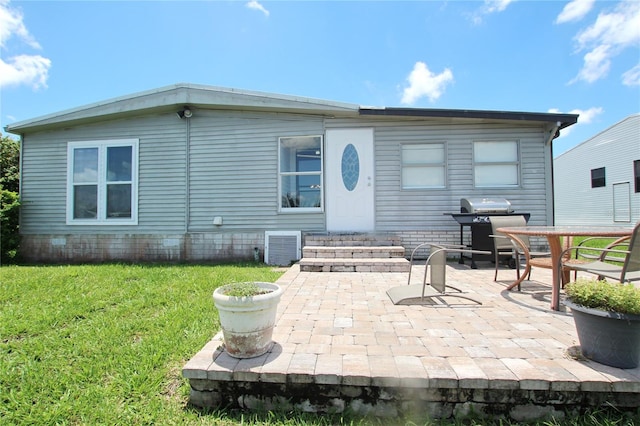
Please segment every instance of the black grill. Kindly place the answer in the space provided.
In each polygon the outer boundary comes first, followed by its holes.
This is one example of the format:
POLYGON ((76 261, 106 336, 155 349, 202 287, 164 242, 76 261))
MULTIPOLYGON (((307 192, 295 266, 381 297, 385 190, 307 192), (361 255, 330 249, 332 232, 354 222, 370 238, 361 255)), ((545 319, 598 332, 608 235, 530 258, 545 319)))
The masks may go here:
MULTIPOLYGON (((517 214, 523 216, 527 222, 531 213, 515 213, 511 207, 511 203, 507 200, 502 198, 462 198, 460 201, 461 208, 459 213, 449 213, 460 225, 460 245, 465 245, 465 227, 468 227, 470 232, 470 244, 466 245, 473 250, 486 251, 491 251, 491 255, 471 254, 471 268, 477 268, 476 261, 490 261, 494 260, 494 242, 491 236, 492 230, 490 220, 490 216, 501 216, 517 214)), ((464 264, 464 257, 461 256, 459 263, 464 264)))

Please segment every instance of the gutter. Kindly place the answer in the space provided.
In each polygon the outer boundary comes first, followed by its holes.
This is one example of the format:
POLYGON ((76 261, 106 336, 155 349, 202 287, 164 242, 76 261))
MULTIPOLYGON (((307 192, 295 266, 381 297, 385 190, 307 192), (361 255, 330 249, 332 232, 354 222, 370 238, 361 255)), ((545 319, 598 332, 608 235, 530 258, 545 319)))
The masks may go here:
POLYGON ((534 121, 552 123, 558 126, 558 130, 567 127, 576 123, 578 118, 578 114, 539 113, 508 111, 475 110, 445 109, 407 108, 385 107, 381 108, 363 107, 359 109, 360 116, 385 116, 435 118, 451 118, 496 120, 519 121, 534 121))

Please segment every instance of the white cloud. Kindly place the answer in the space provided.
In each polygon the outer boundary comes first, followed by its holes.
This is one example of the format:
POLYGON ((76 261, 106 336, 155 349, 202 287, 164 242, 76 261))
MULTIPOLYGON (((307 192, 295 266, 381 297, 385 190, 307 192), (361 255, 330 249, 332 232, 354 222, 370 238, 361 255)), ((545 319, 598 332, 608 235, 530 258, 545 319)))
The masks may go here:
POLYGON ((600 13, 594 23, 576 35, 577 52, 585 51, 583 67, 571 83, 582 80, 591 83, 605 77, 609 71, 612 59, 627 48, 640 46, 640 3, 636 0, 624 0, 617 4, 613 10, 600 13))
POLYGON ((483 6, 477 11, 472 15, 472 21, 476 24, 482 23, 484 16, 494 13, 501 12, 505 10, 513 0, 484 0, 483 6))
MULTIPOLYGON (((5 86, 26 84, 36 89, 47 86, 48 72, 51 66, 51 60, 39 55, 32 55, 22 54, 11 57, 6 61, 0 58, 0 88, 5 86)), ((37 49, 42 48, 29 32, 24 24, 21 12, 10 7, 8 0, 0 0, 0 48, 6 48, 7 41, 13 37, 18 38, 32 48, 37 49)))
POLYGON ((43 88, 47 87, 48 72, 51 66, 51 61, 39 55, 20 55, 11 58, 6 62, 0 59, 0 87, 23 84, 28 85, 35 89, 43 88))
POLYGON ((622 76, 622 81, 624 85, 629 86, 640 86, 640 63, 634 67, 626 72, 622 76))
POLYGON ((442 95, 445 88, 449 83, 453 82, 453 74, 448 68, 439 74, 435 74, 428 69, 427 65, 423 62, 417 62, 407 78, 409 86, 404 89, 401 103, 406 104, 413 104, 419 99, 426 96, 432 103, 442 95))
POLYGON ((261 4, 256 0, 252 0, 247 3, 246 2, 246 7, 251 8, 249 9, 257 10, 263 13, 267 18, 270 14, 270 12, 261 4))
POLYGON ((40 46, 31 35, 23 23, 23 17, 21 12, 15 9, 9 8, 9 0, 0 0, 0 47, 5 47, 8 40, 15 35, 32 47, 40 50, 40 46))
POLYGON ((485 9, 487 13, 501 12, 505 10, 507 7, 513 0, 485 0, 485 9))
MULTIPOLYGON (((586 110, 574 109, 568 112, 570 114, 578 114, 579 116, 576 125, 588 124, 594 121, 595 118, 604 112, 603 107, 592 107, 586 110)), ((561 131, 561 137, 567 136, 571 131, 574 126, 566 128, 561 131)), ((548 112, 553 113, 561 113, 560 109, 553 108, 548 110, 548 112)))
POLYGON ((584 63, 582 68, 572 82, 582 80, 591 83, 600 79, 607 75, 611 64, 610 56, 611 58, 610 45, 601 45, 596 47, 584 55, 584 63))
POLYGON ((560 24, 568 22, 572 22, 581 20, 593 7, 595 0, 573 0, 564 6, 562 12, 557 16, 556 23, 560 24))

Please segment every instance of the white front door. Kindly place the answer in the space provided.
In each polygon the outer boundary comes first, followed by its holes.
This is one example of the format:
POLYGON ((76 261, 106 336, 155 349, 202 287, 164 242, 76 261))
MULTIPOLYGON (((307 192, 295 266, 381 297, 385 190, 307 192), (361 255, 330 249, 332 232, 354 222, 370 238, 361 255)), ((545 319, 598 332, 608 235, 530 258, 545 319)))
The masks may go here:
POLYGON ((326 135, 325 193, 326 201, 326 218, 328 231, 374 231, 375 224, 374 191, 374 166, 373 151, 374 141, 372 128, 360 129, 335 129, 327 130, 326 135))

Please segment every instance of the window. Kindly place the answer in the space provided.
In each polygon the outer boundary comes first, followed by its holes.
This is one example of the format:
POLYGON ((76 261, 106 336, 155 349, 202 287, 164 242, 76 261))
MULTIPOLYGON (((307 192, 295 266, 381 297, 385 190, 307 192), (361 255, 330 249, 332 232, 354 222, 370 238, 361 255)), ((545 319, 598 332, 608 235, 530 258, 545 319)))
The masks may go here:
POLYGON ((478 141, 473 143, 474 179, 475 187, 517 187, 519 184, 519 149, 517 141, 478 141))
POLYGON ((640 160, 634 160, 633 166, 634 170, 634 172, 635 192, 638 193, 640 192, 640 160))
POLYGON ((300 137, 283 137, 279 139, 279 167, 280 211, 320 211, 322 207, 322 169, 323 159, 322 136, 302 136, 300 137))
POLYGON ((605 174, 605 167, 601 167, 603 168, 591 169, 591 187, 594 188, 601 187, 605 187, 606 183, 605 174))
POLYGON ((68 178, 67 201, 67 224, 137 224, 137 174, 138 142, 136 138, 126 140, 116 140, 73 142, 68 142, 68 178))
POLYGON ((401 146, 402 176, 402 189, 408 189, 435 188, 445 188, 446 184, 446 156, 445 143, 429 143, 427 144, 406 144, 401 146))

